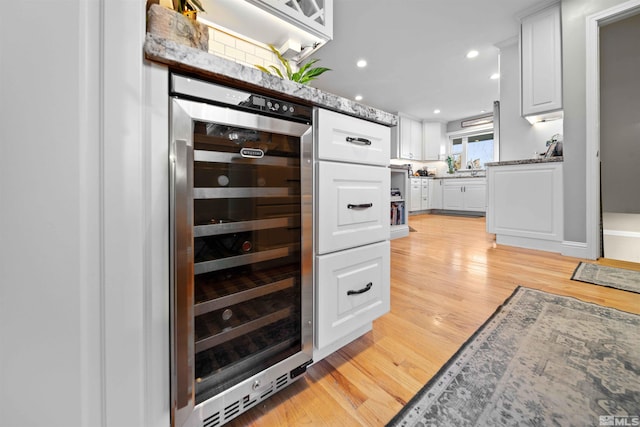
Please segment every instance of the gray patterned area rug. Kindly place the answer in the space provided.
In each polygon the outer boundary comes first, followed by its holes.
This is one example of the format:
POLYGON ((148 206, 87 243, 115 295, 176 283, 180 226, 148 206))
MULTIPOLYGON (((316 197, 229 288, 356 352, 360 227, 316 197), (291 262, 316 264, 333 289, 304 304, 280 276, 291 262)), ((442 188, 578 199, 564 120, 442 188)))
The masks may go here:
POLYGON ((640 271, 635 271, 626 269, 610 267, 591 263, 580 262, 578 265, 571 278, 573 280, 624 290, 637 293, 640 293, 640 271))
POLYGON ((570 298, 519 286, 514 293, 413 399, 389 422, 388 426, 574 426, 625 425, 637 425, 640 414, 640 316, 570 298))

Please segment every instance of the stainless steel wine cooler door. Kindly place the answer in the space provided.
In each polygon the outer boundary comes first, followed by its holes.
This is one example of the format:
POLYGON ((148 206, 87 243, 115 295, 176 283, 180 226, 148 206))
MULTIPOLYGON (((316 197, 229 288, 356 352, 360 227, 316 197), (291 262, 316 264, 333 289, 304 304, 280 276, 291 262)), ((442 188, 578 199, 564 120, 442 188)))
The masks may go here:
MULTIPOLYGON (((171 269, 171 332, 172 426, 214 426, 223 424, 289 384, 304 372, 312 357, 312 133, 310 123, 262 115, 196 100, 211 91, 208 83, 174 77, 171 105, 171 269)), ((263 103, 244 92, 213 85, 215 92, 240 103, 263 103)))

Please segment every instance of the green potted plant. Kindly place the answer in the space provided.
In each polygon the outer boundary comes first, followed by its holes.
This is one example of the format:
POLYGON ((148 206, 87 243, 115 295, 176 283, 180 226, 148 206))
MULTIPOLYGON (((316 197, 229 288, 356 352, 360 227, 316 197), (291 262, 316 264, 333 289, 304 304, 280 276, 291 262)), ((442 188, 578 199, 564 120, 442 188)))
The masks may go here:
POLYGON ((298 71, 294 72, 289 61, 281 55, 281 54, 273 45, 268 45, 281 63, 284 69, 284 73, 276 66, 272 65, 267 68, 260 65, 254 65, 260 70, 271 75, 276 75, 281 78, 286 79, 303 84, 307 84, 325 72, 331 69, 324 67, 319 67, 311 68, 312 65, 319 61, 318 59, 314 59, 310 60, 299 67, 298 71))

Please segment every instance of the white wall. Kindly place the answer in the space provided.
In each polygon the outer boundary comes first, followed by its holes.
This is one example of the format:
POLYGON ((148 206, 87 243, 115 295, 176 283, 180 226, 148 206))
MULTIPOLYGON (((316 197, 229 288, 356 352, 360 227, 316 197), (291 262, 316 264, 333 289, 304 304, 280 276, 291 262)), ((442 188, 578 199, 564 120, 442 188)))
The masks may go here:
POLYGON ((517 40, 515 38, 513 43, 505 46, 501 46, 500 53, 500 161, 527 159, 537 157, 537 153, 546 153, 546 141, 551 139, 554 134, 563 134, 563 120, 556 120, 532 125, 520 115, 520 87, 519 64, 519 53, 517 40))
POLYGON ((95 25, 95 15, 79 1, 24 1, 13 4, 11 12, 0 13, 0 189, 0 417, 2 425, 13 426, 50 425, 54 426, 91 425, 90 418, 101 415, 100 397, 101 357, 100 350, 99 223, 101 214, 99 208, 100 175, 99 148, 96 131, 97 89, 93 83, 84 79, 83 72, 96 66, 95 57, 82 57, 86 49, 96 49, 96 38, 81 31, 77 22, 95 25))
POLYGON ((604 212, 633 213, 640 213, 640 196, 630 197, 630 184, 640 182, 640 50, 637 45, 640 38, 640 14, 600 27, 600 139, 602 203, 604 212))
POLYGON ((586 17, 625 2, 627 0, 561 0, 562 20, 563 56, 563 75, 564 149, 565 240, 576 242, 586 242, 586 111, 586 17))
POLYGON ((41 426, 165 426, 169 424, 167 223, 167 165, 166 70, 144 65, 142 58, 145 19, 144 2, 129 0, 54 0, 17 2, 9 13, 0 14, 0 425, 10 427, 41 426))

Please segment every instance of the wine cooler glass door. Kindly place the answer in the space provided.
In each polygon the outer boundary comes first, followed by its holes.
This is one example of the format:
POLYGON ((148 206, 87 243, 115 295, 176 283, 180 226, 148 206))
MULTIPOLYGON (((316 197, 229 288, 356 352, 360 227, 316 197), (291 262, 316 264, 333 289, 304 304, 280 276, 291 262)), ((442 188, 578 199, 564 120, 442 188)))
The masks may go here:
POLYGON ((172 99, 172 106, 172 172, 173 233, 172 340, 174 425, 181 425, 180 419, 189 416, 194 407, 203 402, 220 397, 228 390, 273 366, 291 360, 292 369, 311 360, 311 129, 309 125, 182 99, 172 99))

